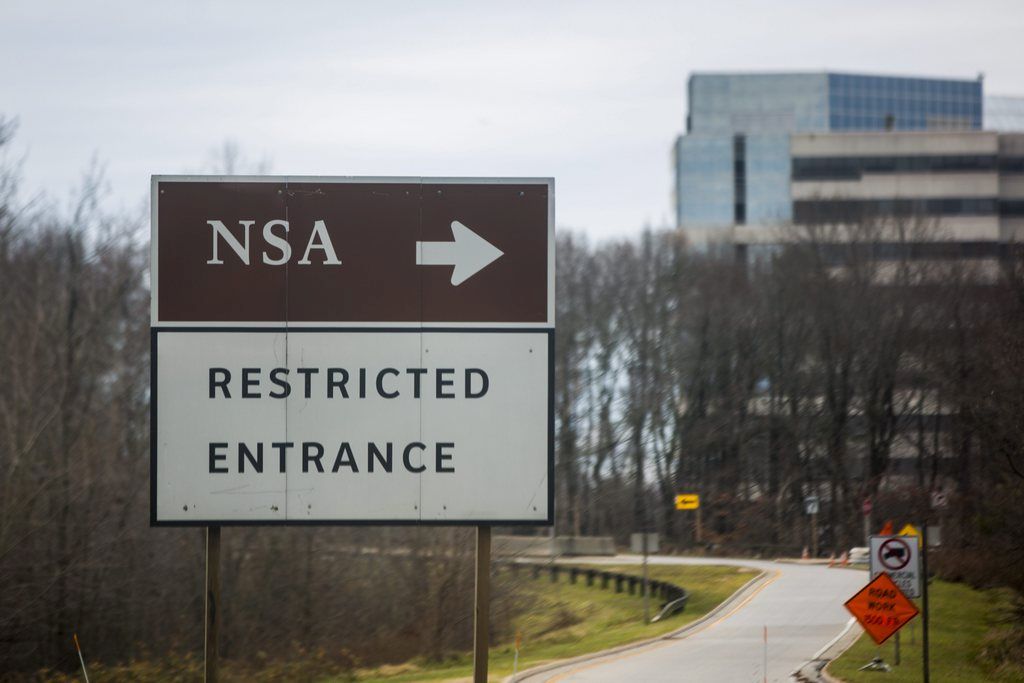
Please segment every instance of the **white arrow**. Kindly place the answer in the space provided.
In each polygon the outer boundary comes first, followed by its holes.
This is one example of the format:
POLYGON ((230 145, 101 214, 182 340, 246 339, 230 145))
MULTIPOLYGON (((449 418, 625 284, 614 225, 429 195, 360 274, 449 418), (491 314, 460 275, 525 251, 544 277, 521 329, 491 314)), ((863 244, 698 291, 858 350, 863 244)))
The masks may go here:
POLYGON ((452 221, 451 226, 454 242, 427 242, 417 241, 416 246, 416 265, 454 265, 451 278, 451 284, 457 286, 468 279, 504 254, 501 250, 491 244, 458 221, 452 221))

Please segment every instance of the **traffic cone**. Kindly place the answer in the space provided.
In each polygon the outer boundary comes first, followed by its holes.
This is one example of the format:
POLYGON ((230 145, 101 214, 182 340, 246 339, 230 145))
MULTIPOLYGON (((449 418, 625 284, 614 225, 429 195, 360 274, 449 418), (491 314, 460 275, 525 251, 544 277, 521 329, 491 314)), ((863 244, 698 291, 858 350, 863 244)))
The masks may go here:
POLYGON ((828 566, 831 568, 835 566, 835 554, 833 551, 831 554, 830 552, 829 562, 828 566))
POLYGON ((801 557, 802 560, 808 560, 809 558, 809 553, 808 548, 804 545, 801 557))
POLYGON ((840 562, 842 567, 847 567, 849 564, 848 552, 844 551, 841 555, 840 562))

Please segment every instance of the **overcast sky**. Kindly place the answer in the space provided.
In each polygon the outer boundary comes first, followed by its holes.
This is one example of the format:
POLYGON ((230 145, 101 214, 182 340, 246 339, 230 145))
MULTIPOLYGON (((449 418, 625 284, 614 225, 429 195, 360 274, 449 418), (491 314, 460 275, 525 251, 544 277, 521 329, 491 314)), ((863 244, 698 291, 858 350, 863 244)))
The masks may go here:
POLYGON ((686 76, 694 70, 835 70, 973 78, 984 71, 986 94, 1024 94, 1024 2, 779 0, 759 2, 555 2, 426 2, 55 2, 3 0, 0 4, 0 114, 18 117, 20 125, 13 152, 24 157, 25 189, 65 200, 94 155, 104 163, 110 187, 109 206, 133 208, 143 204, 150 174, 196 171, 209 163, 212 149, 232 139, 249 159, 268 159, 272 173, 333 175, 555 176, 558 226, 584 230, 596 239, 635 233, 646 224, 668 224, 670 214, 670 146, 684 125, 686 76))

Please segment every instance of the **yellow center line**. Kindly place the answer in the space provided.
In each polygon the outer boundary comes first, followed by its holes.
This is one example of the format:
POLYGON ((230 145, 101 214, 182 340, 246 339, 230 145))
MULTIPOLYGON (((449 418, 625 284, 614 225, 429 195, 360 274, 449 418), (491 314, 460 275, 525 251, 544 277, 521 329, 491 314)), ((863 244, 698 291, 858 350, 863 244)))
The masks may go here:
POLYGON ((773 575, 754 590, 736 606, 725 614, 721 615, 678 637, 666 638, 660 642, 637 648, 633 650, 605 658, 601 658, 590 663, 573 668, 553 678, 547 679, 546 683, 559 683, 571 676, 595 668, 657 649, 687 638, 695 634, 706 630, 727 619, 745 606, 763 590, 780 577, 781 572, 776 570, 773 575))

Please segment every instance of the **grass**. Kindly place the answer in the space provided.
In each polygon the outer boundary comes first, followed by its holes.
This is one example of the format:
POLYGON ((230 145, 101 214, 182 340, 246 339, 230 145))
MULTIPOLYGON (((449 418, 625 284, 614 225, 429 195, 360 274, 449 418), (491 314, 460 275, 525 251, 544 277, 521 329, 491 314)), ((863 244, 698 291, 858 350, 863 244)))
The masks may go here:
MULTIPOLYGON (((964 585, 935 580, 930 586, 930 664, 931 680, 949 683, 1024 681, 1024 668, 1013 668, 996 671, 981 656, 987 635, 998 626, 1010 604, 1008 593, 999 590, 979 591, 964 585)), ((848 683, 875 682, 882 680, 888 683, 917 682, 922 680, 921 616, 919 616, 901 630, 901 665, 893 667, 892 674, 856 670, 880 653, 891 666, 894 662, 894 637, 879 647, 865 634, 844 654, 828 666, 828 672, 848 683)))
MULTIPOLYGON (((649 567, 650 579, 670 581, 687 589, 691 597, 684 612, 654 624, 642 624, 643 602, 640 595, 616 594, 612 588, 601 590, 599 582, 588 588, 582 576, 576 585, 570 585, 564 573, 555 585, 544 572, 538 580, 529 579, 527 572, 520 572, 523 598, 531 603, 516 626, 522 634, 519 671, 550 661, 568 658, 662 635, 695 620, 719 604, 752 578, 757 572, 742 567, 653 565, 649 567)), ((409 683, 423 681, 465 681, 472 676, 470 652, 443 663, 412 663, 358 672, 359 683, 409 683)), ((489 680, 499 681, 511 674, 514 652, 512 643, 497 643, 489 652, 489 680)), ((630 565, 598 568, 638 575, 641 567, 630 565)), ((657 599, 651 599, 652 617, 657 607, 657 599)))

